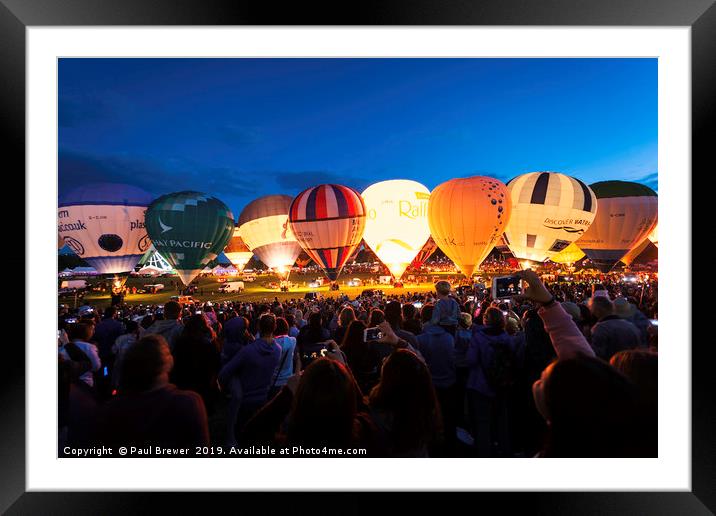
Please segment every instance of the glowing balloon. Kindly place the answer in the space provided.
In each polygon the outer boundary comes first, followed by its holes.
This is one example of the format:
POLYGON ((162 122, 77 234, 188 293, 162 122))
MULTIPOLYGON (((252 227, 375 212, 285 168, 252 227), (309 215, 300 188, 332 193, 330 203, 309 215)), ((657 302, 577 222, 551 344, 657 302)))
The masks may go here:
POLYGON ((244 242, 262 262, 285 280, 291 269, 301 251, 301 247, 288 225, 288 213, 292 198, 286 195, 269 195, 257 199, 248 204, 241 213, 238 223, 240 235, 244 242))
POLYGON ((346 186, 331 184, 325 184, 304 190, 291 203, 289 214, 290 225, 298 241, 310 257, 323 268, 328 278, 333 281, 337 279, 343 266, 354 251, 360 244, 365 228, 366 211, 363 199, 358 192, 346 186))
POLYGON ((619 260, 627 266, 629 266, 644 252, 651 242, 648 237, 645 238, 625 255, 619 260))
POLYGON ((581 237, 594 220, 597 209, 596 195, 582 181, 560 173, 552 172, 533 172, 518 176, 507 184, 512 201, 512 214, 504 236, 505 241, 516 258, 542 262, 568 247, 570 243, 581 237))
POLYGON ((234 217, 230 209, 220 200, 210 195, 192 191, 183 191, 162 196, 155 200, 149 207, 146 214, 146 223, 149 236, 156 249, 176 271, 183 283, 187 285, 213 260, 221 253, 231 238, 234 231, 234 217))
POLYGON ((145 228, 145 212, 152 199, 150 194, 138 188, 125 184, 94 183, 80 187, 70 192, 60 200, 58 212, 58 233, 65 244, 100 273, 105 274, 121 274, 131 272, 151 244, 145 228))
POLYGON ((431 235, 427 241, 415 257, 411 263, 411 267, 418 269, 423 265, 438 248, 438 247, 431 235))
POLYGON ((301 251, 301 252, 296 260, 295 264, 301 269, 302 269, 308 265, 311 261, 310 257, 305 251, 301 251))
POLYGON ((584 251, 596 268, 603 272, 608 272, 625 255, 645 238, 653 229, 657 223, 658 205, 657 194, 650 188, 642 184, 623 181, 605 181, 589 185, 598 198, 597 216, 592 224, 578 242, 579 247, 584 251))
POLYGON ((463 274, 470 278, 475 271, 497 243, 510 219, 512 206, 509 190, 501 181, 488 177, 476 176, 469 178, 453 179, 441 184, 431 193, 428 209, 428 218, 430 230, 434 240, 443 252, 459 267, 463 274))
POLYGON ((550 257, 550 261, 560 264, 572 264, 582 259, 586 255, 575 243, 571 243, 571 244, 561 251, 555 254, 550 257))
POLYGON ((252 257, 253 253, 244 242, 239 234, 238 225, 234 230, 232 238, 224 250, 224 253, 227 258, 236 268, 238 272, 241 272, 252 257))
POLYGON ((409 180, 389 180, 373 184, 362 193, 367 212, 365 227, 364 240, 396 279, 400 279, 404 272, 429 238, 430 231, 427 219, 427 211, 430 192, 423 184, 409 180))
POLYGON ((651 242, 657 247, 658 247, 658 222, 657 224, 649 235, 648 237, 651 242))

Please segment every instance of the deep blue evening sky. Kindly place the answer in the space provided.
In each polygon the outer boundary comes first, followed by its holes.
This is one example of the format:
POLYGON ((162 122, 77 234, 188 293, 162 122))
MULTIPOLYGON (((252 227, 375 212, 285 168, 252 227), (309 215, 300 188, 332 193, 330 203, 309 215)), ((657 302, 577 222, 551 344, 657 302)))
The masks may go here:
POLYGON ((562 171, 590 183, 607 179, 637 180, 656 188, 657 158, 657 59, 61 59, 59 66, 59 165, 60 193, 84 181, 128 182, 156 194, 189 189, 213 193, 230 205, 236 216, 250 199, 272 193, 297 194, 301 189, 323 182, 336 182, 362 189, 376 181, 393 178, 412 178, 432 188, 449 178, 485 174, 506 180, 522 173, 541 170, 562 171))

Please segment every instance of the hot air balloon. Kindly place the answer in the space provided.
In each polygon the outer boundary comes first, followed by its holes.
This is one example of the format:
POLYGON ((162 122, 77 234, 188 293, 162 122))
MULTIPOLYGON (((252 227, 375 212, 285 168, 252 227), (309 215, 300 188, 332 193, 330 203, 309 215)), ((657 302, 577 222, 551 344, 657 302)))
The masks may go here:
POLYGON ((437 244, 436 244, 431 235, 411 263, 411 267, 415 269, 419 269, 430 257, 438 248, 437 244))
POLYGON ((642 184, 623 181, 604 181, 590 185, 598 200, 597 216, 589 228, 579 240, 578 244, 598 270, 606 273, 625 255, 645 238, 652 231, 656 224, 658 211, 658 195, 650 188, 642 184))
POLYGON ((400 279, 407 268, 429 238, 430 232, 427 220, 427 210, 430 193, 426 186, 412 180, 389 180, 373 184, 362 193, 367 215, 365 226, 364 240, 390 272, 396 280, 400 279))
POLYGON ((58 210, 58 233, 73 252, 86 261, 101 274, 114 275, 114 288, 119 289, 151 244, 145 228, 145 211, 153 199, 149 193, 130 185, 106 183, 86 184, 70 192, 60 200, 58 210))
POLYGON ((291 203, 289 214, 290 225, 298 241, 310 257, 322 267, 330 281, 336 281, 343 266, 361 241, 365 226, 366 211, 363 199, 358 192, 349 187, 332 184, 324 184, 304 190, 291 203))
POLYGON ((259 259, 282 279, 286 279, 301 250, 300 246, 288 224, 288 211, 291 204, 292 198, 286 195, 269 195, 257 199, 248 204, 240 214, 238 224, 241 237, 245 243, 259 259))
POLYGON ((553 255, 549 258, 552 262, 560 264, 565 264, 570 265, 582 259, 586 255, 575 243, 571 243, 571 244, 561 251, 553 255))
POLYGON ((509 191, 503 183, 491 177, 474 176, 476 177, 453 179, 441 184, 431 193, 428 209, 428 218, 430 230, 434 240, 440 248, 460 269, 469 279, 497 243, 510 219, 512 205, 509 191))
POLYGON ((188 285, 205 267, 221 253, 231 238, 235 227, 233 214, 223 202, 211 195, 192 191, 182 191, 161 196, 150 205, 146 214, 146 225, 149 236, 156 249, 174 268, 184 284, 188 285))
POLYGON ((568 247, 574 241, 581 237, 594 220, 597 210, 596 197, 589 187, 579 180, 561 173, 551 172, 533 172, 518 176, 507 183, 512 201, 512 214, 504 236, 505 241, 516 258, 542 262, 568 247))
POLYGON ((301 269, 302 269, 308 265, 311 261, 310 257, 305 251, 301 251, 301 252, 296 260, 295 264, 301 269))
POLYGON ((632 263, 648 248, 651 243, 649 237, 645 238, 619 260, 627 266, 631 266, 632 263))
POLYGON ((364 249, 365 247, 365 243, 363 239, 356 247, 351 254, 346 262, 347 263, 351 263, 355 261, 360 253, 360 251, 364 249))
POLYGON ((658 222, 657 224, 651 232, 648 237, 651 242, 657 247, 658 247, 658 222))
POLYGON ((238 272, 241 272, 252 257, 253 253, 244 242, 239 234, 238 225, 234 230, 232 238, 224 250, 224 253, 227 258, 236 268, 238 272))

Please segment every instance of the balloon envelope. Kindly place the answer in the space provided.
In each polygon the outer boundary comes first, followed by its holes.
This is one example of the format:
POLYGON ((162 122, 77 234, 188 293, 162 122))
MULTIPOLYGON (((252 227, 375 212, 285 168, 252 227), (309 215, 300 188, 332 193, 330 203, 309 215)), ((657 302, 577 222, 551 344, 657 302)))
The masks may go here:
POLYGON ((423 184, 409 180, 389 180, 373 184, 366 189, 362 194, 367 214, 363 239, 385 265, 396 279, 400 279, 405 270, 420 251, 430 236, 430 231, 427 219, 427 211, 430 192, 423 184))
POLYGON ((423 265, 438 248, 438 247, 431 235, 427 241, 415 257, 411 265, 413 268, 418 269, 423 265))
POLYGON ((139 260, 151 245, 145 227, 145 212, 152 199, 150 194, 138 188, 129 185, 105 183, 86 184, 70 192, 60 200, 58 210, 58 233, 65 244, 100 273, 105 274, 119 274, 132 271, 139 260))
POLYGON ((222 252, 232 236, 235 227, 233 214, 223 202, 211 195, 192 191, 184 191, 161 196, 149 206, 146 216, 147 230, 154 246, 176 271, 186 286, 213 260, 222 252))
POLYGON ((550 261, 560 264, 572 264, 582 259, 586 254, 574 243, 572 243, 560 252, 551 256, 550 261))
POLYGON ((364 201, 358 192, 346 186, 331 184, 324 184, 304 190, 291 203, 289 214, 289 221, 296 238, 309 256, 322 267, 328 278, 333 281, 337 279, 343 266, 362 240, 365 226, 366 211, 364 201))
POLYGON ((542 262, 563 250, 584 234, 594 220, 597 210, 597 198, 589 187, 578 179, 557 172, 533 172, 518 176, 507 184, 512 201, 512 214, 504 236, 506 242, 516 258, 542 262))
POLYGON ((651 242, 657 247, 658 247, 658 222, 654 227, 654 228, 651 232, 648 237, 651 242))
POLYGON ((459 267, 463 274, 470 278, 498 241, 510 219, 512 207, 509 191, 503 183, 491 177, 476 176, 468 178, 452 179, 436 187, 431 194, 428 209, 428 221, 433 238, 442 251, 459 267))
POLYGON ((248 261, 253 257, 253 253, 244 242, 240 235, 237 227, 233 231, 233 236, 224 250, 224 254, 227 258, 236 268, 238 272, 242 272, 248 261))
POLYGON ((651 242, 649 238, 645 238, 621 258, 620 261, 626 265, 629 266, 644 252, 651 242))
POLYGON ((311 259, 309 255, 304 251, 302 251, 296 260, 295 264, 301 269, 307 266, 311 261, 311 259))
POLYGON ((644 240, 656 225, 658 212, 658 195, 650 188, 642 184, 623 181, 605 181, 589 185, 597 197, 598 206, 597 215, 593 223, 577 243, 597 269, 607 273, 629 251, 644 240))
POLYGON ((271 195, 259 198, 248 204, 240 214, 238 223, 240 236, 252 252, 267 266, 283 276, 287 275, 301 251, 301 247, 288 224, 288 212, 292 198, 286 195, 271 195))

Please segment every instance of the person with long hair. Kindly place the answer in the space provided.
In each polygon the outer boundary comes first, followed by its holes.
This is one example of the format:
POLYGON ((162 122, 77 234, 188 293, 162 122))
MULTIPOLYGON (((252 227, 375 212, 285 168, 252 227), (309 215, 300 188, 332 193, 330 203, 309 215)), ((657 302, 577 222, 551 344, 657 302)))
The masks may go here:
POLYGON ((359 320, 355 320, 350 323, 341 343, 340 348, 346 356, 347 362, 360 387, 362 392, 366 393, 378 383, 380 372, 381 358, 373 341, 369 342, 365 342, 364 337, 365 323, 359 320))
POLYGON ((308 318, 308 323, 300 329, 296 339, 300 357, 303 365, 306 366, 313 360, 320 357, 320 353, 324 346, 324 343, 330 339, 330 332, 323 326, 324 320, 320 312, 312 312, 308 318))
POLYGON ((351 306, 344 306, 340 312, 338 318, 338 324, 337 328, 333 332, 333 339, 337 342, 342 342, 343 338, 346 333, 349 326, 352 321, 356 320, 355 312, 351 306))
POLYGON ((439 406, 428 367, 414 353, 406 349, 398 349, 388 357, 382 367, 380 382, 370 391, 369 402, 373 419, 386 436, 388 452, 389 456, 412 457, 426 457, 439 446, 441 438, 441 419, 439 406))
POLYGON ((176 339, 172 353, 174 360, 174 366, 169 380, 180 389, 191 390, 201 395, 209 416, 213 413, 218 390, 217 377, 220 366, 220 355, 216 342, 216 335, 202 314, 192 316, 187 320, 181 335, 176 339))
POLYGON ((119 393, 100 408, 94 442, 98 445, 113 446, 131 446, 144 447, 151 446, 182 447, 209 446, 209 437, 207 415, 202 399, 196 392, 181 390, 169 382, 169 376, 173 366, 173 358, 166 340, 162 336, 154 334, 144 337, 126 350, 121 366, 119 393))
POLYGON ((299 375, 292 376, 285 387, 248 422, 241 438, 242 442, 255 445, 270 444, 281 446, 348 448, 366 448, 368 455, 385 455, 377 438, 378 432, 369 414, 361 392, 350 371, 342 362, 342 356, 335 347, 328 354, 314 361, 299 375))

